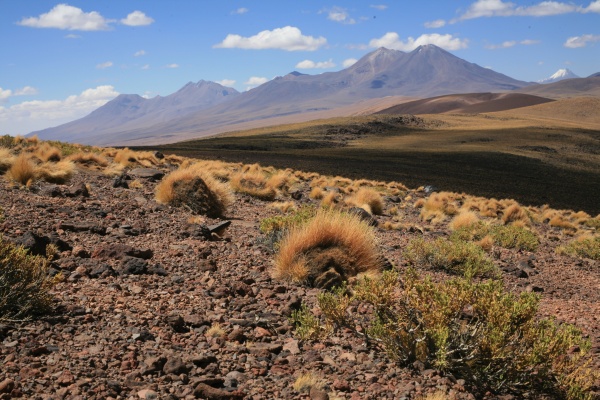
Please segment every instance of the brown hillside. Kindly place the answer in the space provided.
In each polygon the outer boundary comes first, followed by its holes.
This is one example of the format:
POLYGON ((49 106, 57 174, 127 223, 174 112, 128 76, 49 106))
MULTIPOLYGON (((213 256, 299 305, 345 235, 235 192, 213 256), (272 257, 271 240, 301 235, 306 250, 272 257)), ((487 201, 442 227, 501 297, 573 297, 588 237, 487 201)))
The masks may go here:
POLYGON ((442 96, 403 103, 378 112, 380 114, 429 114, 452 113, 483 113, 500 111, 541 104, 553 101, 553 100, 541 97, 523 94, 507 93, 474 93, 470 94, 463 94, 442 96))

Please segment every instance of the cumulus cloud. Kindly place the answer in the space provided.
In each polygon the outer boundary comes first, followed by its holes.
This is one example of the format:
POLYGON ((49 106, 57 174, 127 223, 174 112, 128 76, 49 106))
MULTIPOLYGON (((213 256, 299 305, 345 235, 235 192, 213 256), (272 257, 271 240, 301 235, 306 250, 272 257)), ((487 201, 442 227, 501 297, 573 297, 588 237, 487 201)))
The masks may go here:
POLYGON ((32 131, 58 125, 83 117, 120 94, 112 86, 106 85, 90 89, 84 90, 81 94, 69 96, 65 100, 29 101, 24 102, 8 107, 0 107, 0 121, 3 127, 3 133, 7 133, 13 135, 22 134, 26 134, 32 131))
POLYGON ((380 38, 373 39, 369 42, 369 46, 373 48, 385 47, 391 49, 405 51, 411 51, 422 45, 432 44, 447 50, 457 50, 466 48, 469 42, 465 39, 456 38, 449 34, 439 35, 441 34, 424 34, 415 39, 413 37, 409 37, 404 41, 402 41, 396 32, 389 32, 380 38))
POLYGON ((166 68, 175 69, 175 68, 179 68, 179 65, 175 63, 171 63, 171 64, 166 65, 166 68))
POLYGON ((600 41, 600 35, 586 34, 585 35, 579 36, 569 37, 564 44, 564 47, 571 48, 579 48, 587 46, 587 44, 600 41))
POLYGON ((242 7, 237 9, 233 11, 232 10, 232 14, 236 14, 241 15, 246 13, 250 10, 248 8, 242 7))
POLYGON ((0 102, 3 102, 13 95, 12 90, 8 89, 2 89, 0 86, 0 102))
POLYGON ((511 2, 506 2, 502 0, 478 0, 472 3, 466 11, 458 18, 452 21, 453 23, 457 21, 485 17, 494 17, 527 16, 540 17, 572 13, 579 13, 596 12, 600 13, 600 0, 596 0, 592 2, 586 7, 579 6, 574 4, 554 1, 544 1, 528 6, 518 6, 511 2))
POLYGON ((354 58, 350 58, 343 61, 342 64, 344 68, 347 68, 355 64, 358 60, 354 58))
POLYGON ((388 7, 387 5, 381 4, 373 4, 369 7, 382 11, 383 11, 387 9, 388 7))
POLYGON ((425 21, 424 26, 427 28, 433 29, 438 28, 440 28, 446 25, 446 21, 442 19, 432 21, 426 22, 425 21))
POLYGON ((332 68, 336 66, 335 63, 333 63, 332 59, 327 60, 329 61, 316 62, 309 60, 304 60, 296 64, 296 68, 303 69, 323 69, 332 68))
POLYGON ((15 96, 25 96, 36 95, 38 92, 36 88, 30 86, 26 86, 20 89, 16 89, 14 93, 15 96))
POLYGON ((37 17, 30 17, 24 18, 16 24, 36 28, 53 28, 65 30, 72 30, 91 31, 106 30, 110 28, 108 24, 114 21, 105 19, 101 14, 95 11, 86 13, 82 9, 65 4, 58 4, 47 13, 42 14, 37 17))
POLYGON ((255 87, 263 84, 269 81, 269 79, 264 77, 258 77, 254 76, 249 78, 245 83, 244 81, 244 85, 246 85, 246 90, 249 90, 255 87))
POLYGON ((277 28, 271 31, 267 30, 262 31, 253 36, 245 37, 235 34, 228 34, 222 42, 212 46, 215 48, 222 48, 261 49, 277 49, 289 51, 313 51, 325 45, 327 41, 324 37, 314 38, 316 37, 302 35, 301 31, 296 27, 286 26, 281 28, 277 28))
POLYGON ((134 53, 134 57, 137 57, 142 56, 146 54, 146 51, 144 50, 140 50, 134 53))
POLYGON ((217 81, 215 82, 223 86, 230 87, 232 87, 236 82, 235 80, 227 79, 222 79, 224 80, 217 81))
POLYGON ((121 23, 128 26, 144 26, 152 24, 155 20, 152 18, 147 16, 144 12, 136 10, 129 14, 128 14, 126 18, 120 20, 121 23))
POLYGON ((351 18, 347 10, 341 7, 334 7, 327 11, 328 15, 327 19, 337 22, 345 24, 354 24, 357 22, 352 18, 351 18))
POLYGON ((97 64, 96 67, 98 69, 105 69, 113 66, 113 62, 109 61, 99 64, 97 64))

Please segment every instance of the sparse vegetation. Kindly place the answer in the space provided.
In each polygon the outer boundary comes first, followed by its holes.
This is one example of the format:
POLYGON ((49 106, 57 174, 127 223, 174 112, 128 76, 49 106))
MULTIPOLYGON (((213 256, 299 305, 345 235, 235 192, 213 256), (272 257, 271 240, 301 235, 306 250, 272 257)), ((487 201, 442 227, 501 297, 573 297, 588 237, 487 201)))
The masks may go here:
MULTIPOLYGON (((558 324, 550 319, 535 320, 540 298, 534 293, 511 294, 505 291, 501 282, 493 280, 477 283, 470 279, 458 278, 443 282, 434 282, 428 277, 420 277, 415 270, 408 270, 401 280, 397 273, 390 271, 375 279, 364 277, 350 291, 343 287, 319 295, 318 304, 325 326, 348 329, 365 338, 366 342, 384 350, 390 358, 410 367, 417 360, 427 367, 449 372, 465 380, 483 392, 487 390, 516 393, 520 390, 559 394, 569 399, 593 399, 591 390, 598 375, 589 364, 591 343, 583 338, 582 333, 572 325, 558 324), (350 309, 357 310, 356 305, 363 312, 350 313, 350 309), (569 351, 575 347, 579 350, 574 353, 569 351)), ((305 318, 314 327, 314 320, 305 318)))
POLYGON ((481 241, 487 237, 491 239, 495 245, 506 248, 515 248, 524 250, 533 251, 539 246, 539 240, 536 234, 529 229, 521 226, 515 225, 486 224, 480 221, 476 223, 456 230, 452 233, 451 238, 453 239, 469 241, 481 241))
POLYGON ((594 260, 600 260, 600 236, 582 236, 559 248, 556 250, 560 253, 575 256, 593 259, 594 260))
POLYGON ((48 260, 42 257, 28 255, 25 250, 10 243, 0 236, 0 321, 7 320, 18 320, 25 319, 46 314, 52 310, 53 302, 53 297, 50 291, 56 282, 56 280, 48 276, 48 260))
POLYGON ((321 379, 318 374, 313 372, 309 372, 298 376, 292 387, 298 392, 303 393, 308 393, 312 387, 321 388, 323 384, 321 379))
POLYGON ((360 207, 364 209, 371 214, 380 215, 383 213, 384 202, 379 192, 373 189, 369 188, 362 187, 352 196, 348 199, 348 203, 355 206, 360 207))
POLYGON ((480 246, 459 239, 453 240, 441 238, 431 241, 427 241, 422 238, 416 238, 410 242, 404 254, 407 259, 413 264, 419 264, 428 266, 432 268, 445 270, 452 273, 470 278, 480 276, 494 276, 498 274, 498 270, 493 263, 480 246))

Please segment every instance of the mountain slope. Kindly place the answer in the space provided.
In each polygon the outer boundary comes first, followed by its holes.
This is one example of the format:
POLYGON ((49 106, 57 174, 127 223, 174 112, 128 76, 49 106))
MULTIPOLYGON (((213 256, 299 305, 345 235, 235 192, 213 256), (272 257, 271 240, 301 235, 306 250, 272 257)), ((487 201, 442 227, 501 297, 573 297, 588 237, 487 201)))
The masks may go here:
POLYGON ((317 75, 307 75, 294 72, 274 79, 234 98, 208 108, 177 108, 177 112, 173 112, 173 102, 161 106, 160 111, 144 112, 142 117, 137 117, 139 104, 131 107, 119 106, 125 109, 118 119, 124 123, 117 127, 116 123, 103 124, 94 118, 95 125, 77 124, 73 126, 63 126, 39 132, 41 138, 58 138, 100 145, 129 145, 145 143, 166 143, 229 130, 228 126, 252 121, 263 120, 267 126, 269 118, 338 108, 365 100, 393 96, 428 97, 454 93, 505 91, 523 87, 528 84, 461 59, 433 45, 421 46, 409 53, 381 48, 366 55, 351 67, 337 72, 330 72, 317 75))
POLYGON ((596 75, 586 78, 581 78, 569 79, 547 84, 530 86, 516 90, 517 92, 530 94, 538 96, 556 99, 577 96, 587 96, 600 97, 600 75, 596 75))
POLYGON ((567 79, 580 78, 580 77, 568 69, 559 69, 558 71, 549 77, 538 81, 538 83, 542 84, 546 84, 556 82, 567 79))

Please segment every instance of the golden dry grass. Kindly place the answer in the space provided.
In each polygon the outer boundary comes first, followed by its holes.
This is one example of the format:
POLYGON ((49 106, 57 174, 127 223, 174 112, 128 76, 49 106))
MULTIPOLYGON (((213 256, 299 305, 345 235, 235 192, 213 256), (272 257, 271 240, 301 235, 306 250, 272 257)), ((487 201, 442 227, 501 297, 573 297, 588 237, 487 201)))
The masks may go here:
POLYGON ((215 323, 206 331, 205 336, 212 338, 221 338, 225 337, 226 333, 219 323, 215 323))
POLYGON ((276 202, 269 204, 269 207, 272 208, 276 209, 281 212, 286 213, 290 211, 293 211, 297 209, 296 204, 292 201, 288 201, 286 202, 276 202))
POLYGON ((26 153, 20 153, 16 158, 8 170, 7 177, 12 180, 23 185, 27 185, 31 183, 35 179, 36 175, 37 166, 35 162, 31 159, 31 156, 26 153))
POLYGON ((233 190, 239 193, 243 193, 259 199, 269 201, 274 199, 277 194, 277 190, 273 187, 267 185, 267 180, 264 174, 259 170, 252 166, 251 166, 244 171, 236 173, 231 176, 230 183, 233 190))
POLYGON ((316 186, 312 188, 309 194, 309 197, 312 199, 318 200, 322 199, 325 195, 325 194, 324 190, 320 187, 318 186, 316 186))
POLYGON ((94 167, 97 168, 106 168, 109 164, 108 159, 100 154, 96 153, 88 152, 79 152, 68 156, 66 159, 72 161, 78 165, 90 168, 94 167))
POLYGON ((6 171, 11 167, 14 162, 16 158, 9 149, 1 147, 0 148, 0 173, 4 173, 6 171))
POLYGON ((457 215, 453 218, 449 225, 451 230, 456 230, 465 227, 471 226, 477 223, 479 220, 478 216, 474 212, 470 211, 462 211, 457 215))
POLYGON ((332 210, 319 210, 311 220, 304 224, 291 228, 285 238, 281 241, 279 251, 276 256, 273 276, 277 279, 287 280, 297 282, 304 282, 317 276, 331 266, 325 265, 319 265, 318 256, 323 251, 336 248, 347 257, 348 264, 342 266, 348 270, 336 271, 349 277, 368 271, 379 271, 381 263, 377 249, 377 241, 373 229, 366 223, 360 220, 357 216, 332 210))
POLYGON ((309 392, 312 387, 321 388, 323 387, 323 381, 317 373, 312 372, 308 372, 301 375, 297 378, 292 386, 295 391, 300 392, 309 392))
POLYGON ((233 202, 233 197, 229 186, 214 179, 210 174, 199 168, 193 166, 176 170, 164 177, 155 190, 156 201, 167 204, 172 204, 176 206, 185 206, 195 212, 212 216, 222 216, 226 210, 233 202))
POLYGON ((333 191, 329 192, 325 192, 324 196, 322 197, 321 204, 322 207, 332 207, 336 205, 338 203, 339 199, 339 193, 337 193, 333 191))
POLYGON ((45 162, 59 162, 62 158, 62 153, 60 149, 45 142, 43 142, 37 146, 33 149, 33 153, 40 161, 45 162))
POLYGON ((379 192, 373 189, 365 187, 361 187, 355 194, 348 199, 348 204, 363 208, 371 214, 380 215, 383 213, 384 203, 382 198, 379 192))
POLYGON ((56 163, 51 162, 47 162, 37 166, 35 172, 36 178, 38 178, 51 183, 63 184, 69 181, 73 175, 75 171, 75 164, 71 161, 67 160, 63 160, 56 163))
POLYGON ((512 223, 519 221, 527 225, 531 222, 531 221, 524 208, 522 208, 518 203, 513 203, 507 207, 504 211, 501 219, 503 223, 507 224, 512 223))

